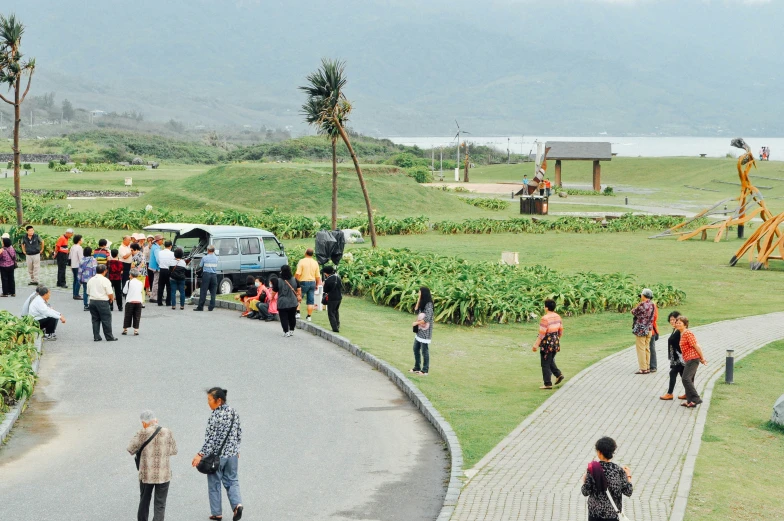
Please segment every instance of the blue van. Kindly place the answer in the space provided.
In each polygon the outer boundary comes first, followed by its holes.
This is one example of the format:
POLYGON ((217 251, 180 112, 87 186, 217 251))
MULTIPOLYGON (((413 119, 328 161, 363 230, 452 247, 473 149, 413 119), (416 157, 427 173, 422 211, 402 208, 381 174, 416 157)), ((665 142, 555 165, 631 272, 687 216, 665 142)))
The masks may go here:
POLYGON ((173 242, 173 248, 182 248, 190 271, 191 287, 201 274, 200 264, 210 244, 214 245, 218 260, 218 293, 225 294, 244 288, 246 279, 249 275, 262 277, 266 284, 271 273, 278 273, 283 265, 288 263, 284 247, 274 234, 266 230, 248 227, 181 223, 160 223, 143 228, 148 232, 156 232, 168 237, 173 242))

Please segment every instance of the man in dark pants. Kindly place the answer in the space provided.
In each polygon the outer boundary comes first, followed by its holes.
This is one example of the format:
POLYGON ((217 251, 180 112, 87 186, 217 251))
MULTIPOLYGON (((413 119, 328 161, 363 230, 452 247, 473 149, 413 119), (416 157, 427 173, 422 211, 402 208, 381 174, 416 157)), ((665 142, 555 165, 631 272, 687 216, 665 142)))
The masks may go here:
POLYGON ((158 306, 169 305, 171 299, 170 276, 170 269, 175 263, 174 254, 172 250, 172 242, 168 240, 164 242, 164 248, 158 251, 158 264, 159 270, 158 274, 157 295, 157 302, 158 306), (164 291, 166 296, 164 297, 164 291))
POLYGON ((553 384, 551 380, 554 374, 556 377, 555 385, 559 384, 563 381, 564 377, 563 373, 559 370, 555 363, 555 356, 560 350, 560 339, 563 334, 562 319, 555 311, 555 301, 548 298, 545 302, 545 313, 540 320, 539 333, 538 337, 533 346, 533 352, 540 348, 540 355, 543 378, 543 385, 539 389, 553 389, 553 384))
POLYGON ((217 276, 218 258, 215 254, 215 246, 209 245, 207 249, 207 255, 204 256, 201 262, 202 272, 202 277, 199 300, 198 304, 194 311, 203 311, 208 290, 211 296, 210 298, 209 311, 213 310, 215 305, 217 288, 217 276))
POLYGON ((67 288, 66 275, 66 269, 69 259, 68 260, 69 250, 68 243, 73 234, 73 230, 69 228, 62 236, 60 236, 56 242, 55 249, 55 259, 57 263, 57 287, 67 288))
POLYGON ((338 274, 336 274, 334 266, 328 265, 322 269, 325 279, 323 291, 327 299, 327 308, 329 321, 333 332, 339 332, 340 326, 339 308, 342 301, 342 282, 338 274))
POLYGON ((141 417, 142 429, 135 434, 131 440, 127 449, 130 454, 135 456, 139 451, 139 469, 140 501, 137 516, 138 521, 147 521, 149 517, 149 506, 154 493, 154 510, 153 521, 164 521, 166 502, 171 478, 170 457, 178 454, 176 443, 170 429, 158 427, 158 422, 153 412, 148 410, 142 412, 141 417))
POLYGON ((100 332, 102 326, 104 334, 107 341, 114 341, 119 340, 112 334, 112 323, 111 304, 114 300, 114 296, 111 282, 105 276, 107 268, 106 265, 98 265, 96 269, 96 275, 91 278, 87 283, 87 291, 89 298, 89 310, 91 315, 94 340, 101 341, 100 332))

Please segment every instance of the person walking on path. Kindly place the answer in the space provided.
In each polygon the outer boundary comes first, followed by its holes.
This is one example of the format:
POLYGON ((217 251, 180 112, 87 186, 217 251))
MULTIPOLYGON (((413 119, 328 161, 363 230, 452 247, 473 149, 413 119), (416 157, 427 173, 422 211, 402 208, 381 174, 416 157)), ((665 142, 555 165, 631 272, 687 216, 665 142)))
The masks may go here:
MULTIPOLYGON (((84 256, 84 250, 82 246, 82 236, 79 234, 73 236, 73 244, 68 254, 68 258, 73 276, 73 300, 79 300, 83 298, 78 294, 80 293, 81 283, 79 279, 79 269, 84 256)), ((86 297, 85 298, 85 307, 87 306, 86 297)))
MULTIPOLYGON (((87 282, 96 275, 97 262, 92 255, 92 251, 90 247, 82 249, 83 256, 77 271, 77 278, 82 288, 83 296, 84 310, 89 311, 88 303, 87 282)), ((72 247, 72 254, 74 250, 72 247)))
POLYGON ((38 286, 39 280, 41 253, 44 248, 44 242, 35 231, 31 224, 26 227, 26 234, 22 239, 21 249, 26 259, 26 264, 30 280, 28 284, 38 286))
POLYGON ((342 293, 343 287, 342 280, 336 272, 334 266, 329 265, 324 267, 323 272, 326 276, 323 289, 324 295, 326 302, 329 321, 333 332, 338 333, 340 328, 340 321, 339 310, 342 300, 342 293))
POLYGON ((113 289, 109 280, 105 276, 106 268, 105 264, 97 267, 95 276, 90 279, 87 284, 86 291, 89 296, 89 308, 91 315, 94 341, 101 341, 100 330, 102 325, 104 335, 107 341, 114 341, 118 340, 112 333, 111 313, 110 304, 114 299, 113 289))
POLYGON ((636 347, 639 369, 635 374, 650 374, 650 341, 652 334, 652 325, 655 312, 654 306, 652 302, 653 294, 649 288, 644 288, 640 295, 640 302, 631 312, 633 316, 633 325, 632 332, 635 336, 636 347))
POLYGON ((129 278, 130 269, 133 261, 133 254, 130 247, 131 241, 131 237, 126 235, 122 237, 122 242, 118 248, 118 258, 123 264, 122 284, 124 285, 129 278))
POLYGON ((277 306, 281 324, 284 333, 283 337, 289 337, 293 336, 296 325, 296 313, 297 307, 301 299, 301 288, 298 281, 292 274, 290 266, 284 265, 281 269, 279 278, 272 280, 273 288, 277 295, 277 306))
POLYGON ((238 478, 238 465, 242 433, 239 415, 235 410, 226 404, 227 396, 227 390, 219 387, 213 387, 207 391, 207 397, 208 405, 212 411, 207 426, 204 445, 192 461, 192 466, 197 467, 202 458, 214 454, 219 456, 220 461, 217 472, 207 475, 208 481, 208 490, 211 515, 208 519, 215 520, 222 519, 222 503, 221 484, 225 487, 233 514, 233 521, 238 521, 242 517, 243 509, 238 478))
POLYGON ((65 316, 55 310, 48 304, 51 294, 48 288, 44 286, 38 286, 35 291, 29 304, 27 310, 23 310, 22 315, 30 315, 38 322, 39 326, 44 333, 44 339, 52 341, 56 340, 55 334, 58 322, 65 324, 66 321, 65 316))
POLYGON ((680 333, 680 346, 684 362, 684 368, 682 376, 682 381, 685 391, 685 401, 680 404, 691 409, 703 402, 696 390, 694 382, 697 369, 700 363, 707 366, 707 361, 704 357, 703 352, 692 331, 688 330, 689 324, 689 319, 681 314, 676 320, 675 327, 680 333))
POLYGON ((418 313, 417 318, 412 324, 415 335, 413 346, 415 365, 409 372, 423 376, 429 375, 429 366, 430 360, 429 353, 429 349, 432 339, 432 335, 434 319, 434 307, 431 293, 428 287, 421 285, 415 312, 418 313))
POLYGON ((66 277, 66 266, 68 265, 69 257, 69 251, 68 242, 74 234, 73 230, 68 228, 62 236, 59 237, 55 244, 54 257, 57 264, 57 287, 67 288, 66 277))
POLYGON ((629 467, 621 467, 611 461, 617 448, 616 442, 612 438, 604 437, 597 441, 595 446, 598 461, 591 461, 582 479, 581 493, 588 498, 587 503, 589 515, 589 521, 607 521, 619 519, 619 513, 623 511, 622 496, 630 497, 633 491, 632 476, 629 467))
MULTIPOLYGON (((118 258, 118 250, 113 248, 110 252, 110 256, 107 262, 107 277, 111 282, 118 310, 123 312, 123 298, 122 283, 123 263, 118 258)), ((112 311, 114 311, 114 301, 110 306, 112 311)))
MULTIPOLYGON (((308 248, 305 253, 305 257, 298 262, 295 274, 295 277, 300 284, 303 296, 306 299, 307 313, 306 321, 311 321, 311 317, 315 303, 315 291, 317 287, 321 282, 318 262, 313 258, 314 252, 313 248, 308 248)), ((295 317, 300 319, 299 307, 295 317)))
POLYGON ((123 328, 122 335, 127 335, 127 331, 129 327, 133 326, 134 332, 134 336, 139 336, 140 323, 144 297, 144 286, 139 277, 139 271, 135 268, 131 268, 130 277, 123 289, 126 294, 125 311, 123 321, 123 328))
MULTIPOLYGON (((144 260, 144 256, 141 247, 138 243, 132 243, 130 247, 132 254, 131 270, 135 268, 138 274, 136 278, 144 285, 147 275, 147 267, 144 260)), ((142 299, 142 307, 144 307, 144 299, 142 299)))
POLYGON ((153 521, 164 521, 167 497, 172 476, 170 461, 170 457, 178 454, 177 445, 172 433, 169 429, 158 426, 158 421, 152 411, 144 410, 140 416, 142 427, 131 439, 127 449, 130 454, 137 457, 140 492, 140 499, 137 516, 137 521, 148 521, 149 515, 150 503, 154 493, 153 521))
MULTIPOLYGON (((668 321, 674 329, 668 338, 668 358, 670 363, 669 384, 668 389, 666 394, 660 397, 661 400, 674 400, 673 394, 677 377, 679 374, 683 380, 684 365, 683 361, 682 352, 680 346, 680 332, 675 328, 675 324, 680 314, 678 311, 672 311, 668 317, 668 321)), ((677 397, 680 399, 686 399, 686 394, 677 397)))
POLYGON ((108 241, 105 239, 100 239, 98 242, 98 248, 93 251, 93 256, 98 264, 106 265, 111 254, 108 248, 107 249, 108 241))
POLYGON ((157 306, 162 306, 169 303, 171 300, 170 275, 170 268, 175 264, 175 258, 172 249, 172 242, 167 240, 163 245, 164 247, 158 251, 158 266, 159 270, 157 276, 157 293, 152 293, 156 298, 157 306))
POLYGON ((16 252, 12 245, 12 241, 7 234, 3 234, 2 241, 2 248, 0 248, 0 280, 2 284, 2 297, 15 297, 15 276, 14 272, 16 268, 17 257, 16 252))
POLYGON ((163 235, 156 235, 150 248, 147 276, 149 281, 150 290, 149 294, 150 302, 157 302, 158 289, 159 260, 159 253, 161 249, 161 244, 163 240, 163 235))
POLYGON ((170 296, 172 309, 176 309, 176 297, 178 291, 180 296, 180 309, 185 310, 185 281, 187 277, 187 263, 183 260, 184 252, 180 247, 173 251, 174 260, 169 269, 170 273, 170 296))
POLYGON ((555 357, 560 350, 560 339, 563 334, 562 318, 555 312, 556 302, 550 298, 544 301, 545 308, 545 312, 540 321, 538 337, 532 348, 532 352, 540 351, 540 360, 543 378, 543 384, 540 389, 553 389, 552 375, 556 376, 555 385, 559 385, 564 379, 564 375, 556 365, 555 361, 555 357))
POLYGON ((198 306, 193 311, 203 311, 208 290, 210 294, 209 312, 213 310, 215 306, 217 287, 217 276, 218 258, 215 254, 215 246, 210 244, 207 248, 207 254, 203 257, 201 262, 202 272, 202 276, 198 306))
POLYGON ((658 320, 659 312, 658 307, 655 301, 651 300, 654 310, 652 325, 651 336, 649 342, 650 360, 649 365, 649 369, 651 373, 657 372, 657 358, 655 348, 655 344, 659 339, 658 320))

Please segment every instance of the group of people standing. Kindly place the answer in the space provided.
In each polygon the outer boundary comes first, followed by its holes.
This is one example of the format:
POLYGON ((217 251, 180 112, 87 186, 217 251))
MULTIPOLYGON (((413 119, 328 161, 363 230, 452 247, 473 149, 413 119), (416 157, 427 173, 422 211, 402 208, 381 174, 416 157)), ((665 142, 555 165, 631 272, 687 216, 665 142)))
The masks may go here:
MULTIPOLYGON (((703 352, 692 331, 688 330, 690 320, 676 311, 669 313, 668 320, 673 329, 668 339, 668 359, 670 363, 669 383, 667 392, 659 398, 666 401, 674 399, 673 393, 678 374, 680 375, 685 392, 677 398, 684 400, 681 405, 688 408, 694 408, 702 402, 694 383, 696 371, 700 363, 707 365, 703 352)), ((658 321, 658 308, 653 299, 652 289, 644 288, 640 295, 640 303, 632 309, 633 321, 632 332, 635 336, 635 342, 639 368, 635 374, 643 375, 657 372, 655 341, 659 339, 658 321)))
POLYGON ((760 150, 759 155, 759 159, 762 161, 769 161, 770 157, 770 148, 766 146, 763 146, 760 150))

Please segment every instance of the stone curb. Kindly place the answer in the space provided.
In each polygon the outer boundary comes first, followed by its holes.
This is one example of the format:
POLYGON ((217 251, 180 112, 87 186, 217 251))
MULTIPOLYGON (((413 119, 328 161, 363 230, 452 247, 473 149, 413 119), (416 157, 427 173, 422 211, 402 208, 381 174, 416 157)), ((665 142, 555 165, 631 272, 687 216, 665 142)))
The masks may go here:
MULTIPOLYGON (((15 423, 25 408, 28 398, 29 397, 25 397, 13 407, 11 409, 6 415, 4 420, 0 425, 0 446, 4 444, 6 439, 8 438, 15 423)), ((39 366, 42 347, 42 336, 39 335, 36 340, 35 344, 38 354, 32 365, 32 369, 37 375, 39 366)))
MULTIPOLYGON (((297 320, 298 328, 328 341, 348 351, 384 374, 400 389, 405 393, 412 402, 432 425, 446 444, 450 454, 451 466, 449 482, 441 511, 436 521, 448 521, 453 513, 463 485, 462 480, 462 467, 463 461, 461 448, 457 437, 450 425, 436 409, 428 399, 401 371, 375 356, 367 352, 343 337, 307 321, 297 320)), ((216 300, 216 307, 240 311, 244 311, 244 306, 239 303, 220 300, 216 300)))

